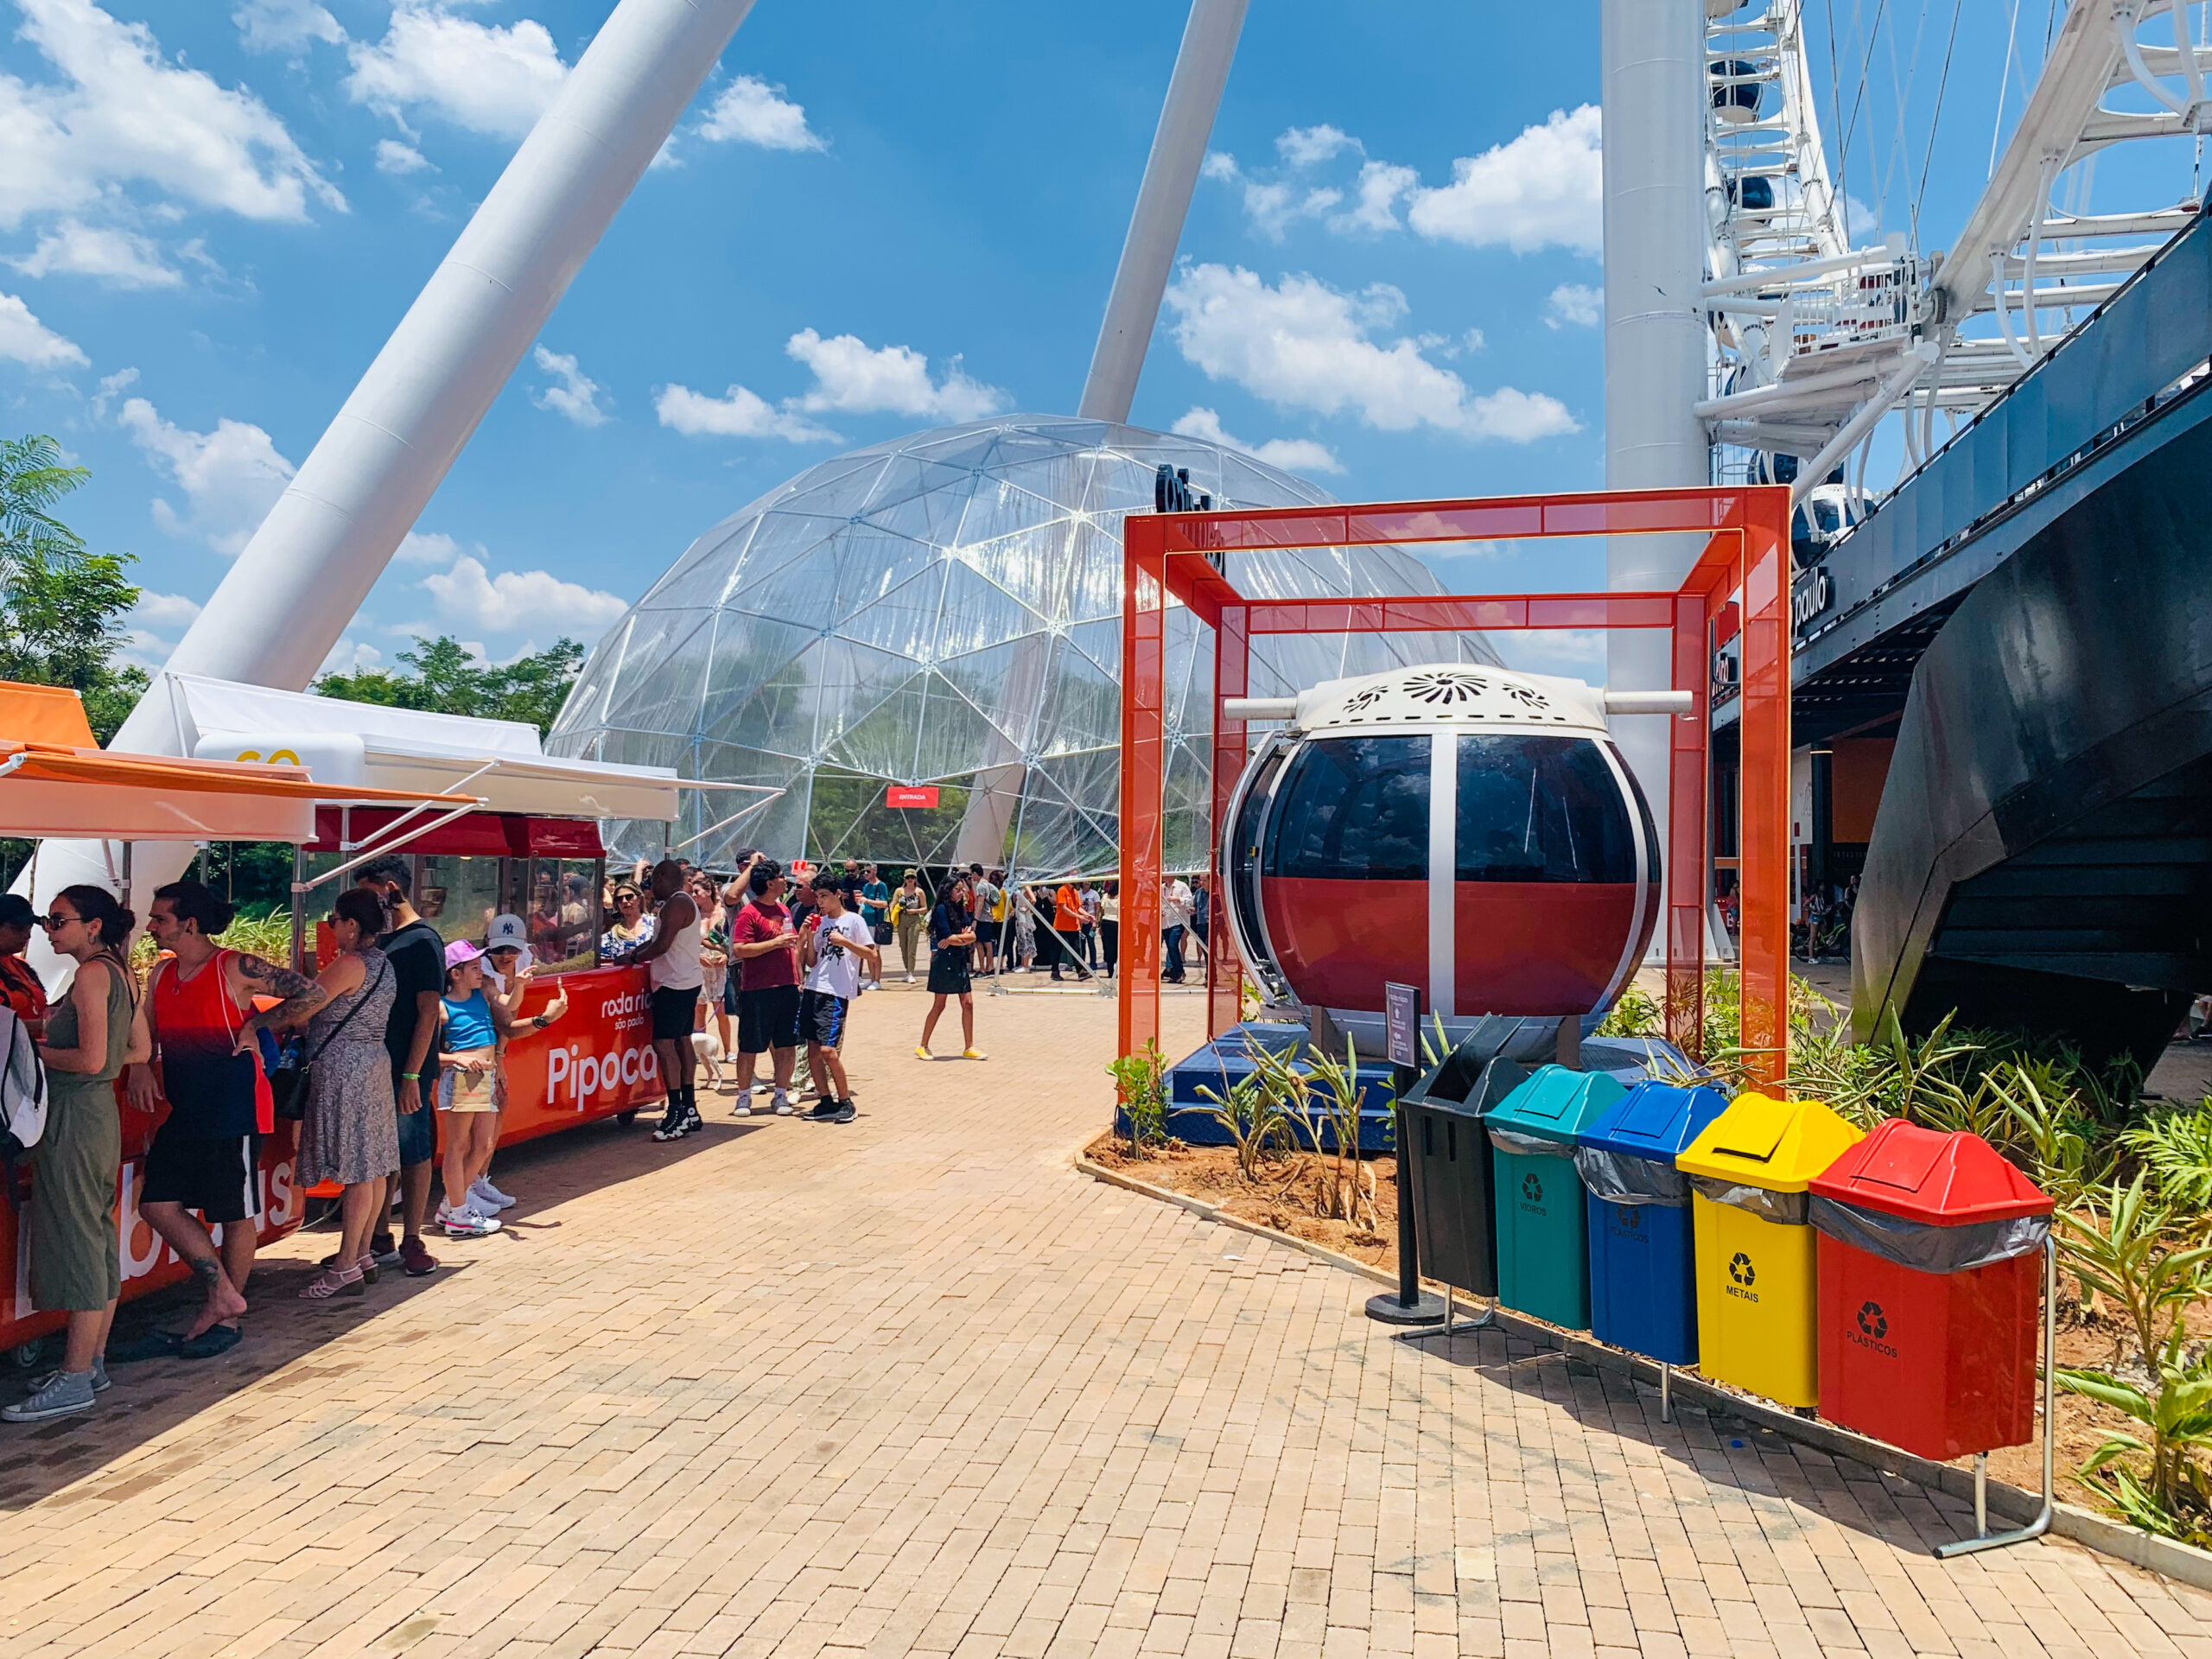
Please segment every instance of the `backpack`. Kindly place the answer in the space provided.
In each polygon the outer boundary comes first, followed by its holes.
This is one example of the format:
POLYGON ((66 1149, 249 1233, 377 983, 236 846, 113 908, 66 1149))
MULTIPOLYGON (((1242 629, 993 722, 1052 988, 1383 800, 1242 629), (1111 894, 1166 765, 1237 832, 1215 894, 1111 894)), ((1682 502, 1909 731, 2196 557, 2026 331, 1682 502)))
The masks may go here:
POLYGON ((16 1203, 16 1165, 24 1154, 41 1140, 49 1108, 46 1071, 29 1031, 12 1008, 0 1003, 0 1164, 4 1164, 8 1198, 11 1205, 16 1203))

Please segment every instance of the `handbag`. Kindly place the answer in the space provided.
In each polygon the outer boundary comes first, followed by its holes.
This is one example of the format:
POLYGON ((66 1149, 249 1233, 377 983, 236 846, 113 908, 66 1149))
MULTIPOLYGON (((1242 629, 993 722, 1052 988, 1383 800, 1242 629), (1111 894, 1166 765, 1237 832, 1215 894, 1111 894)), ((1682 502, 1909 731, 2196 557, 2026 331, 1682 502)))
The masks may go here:
POLYGON ((359 995, 353 1007, 309 1053, 300 1053, 300 1046, 291 1046, 269 1077, 275 1116, 278 1121, 302 1122, 311 1093, 310 1080, 313 1064, 353 1020, 391 969, 388 960, 380 963, 378 978, 359 995))

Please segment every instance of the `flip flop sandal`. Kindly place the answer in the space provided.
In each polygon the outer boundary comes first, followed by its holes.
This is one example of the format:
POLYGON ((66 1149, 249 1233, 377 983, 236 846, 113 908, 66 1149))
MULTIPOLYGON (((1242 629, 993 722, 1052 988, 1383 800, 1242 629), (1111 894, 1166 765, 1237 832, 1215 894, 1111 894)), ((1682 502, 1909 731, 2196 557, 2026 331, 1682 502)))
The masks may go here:
POLYGON ((182 1333, 157 1328, 127 1343, 111 1344, 105 1354, 106 1361, 110 1365, 151 1361, 178 1357, 184 1344, 182 1333))
POLYGON ((238 1345, 242 1338, 242 1332, 238 1327, 218 1324, 199 1336, 181 1342, 178 1351, 181 1357, 195 1360, 211 1358, 225 1353, 238 1345))

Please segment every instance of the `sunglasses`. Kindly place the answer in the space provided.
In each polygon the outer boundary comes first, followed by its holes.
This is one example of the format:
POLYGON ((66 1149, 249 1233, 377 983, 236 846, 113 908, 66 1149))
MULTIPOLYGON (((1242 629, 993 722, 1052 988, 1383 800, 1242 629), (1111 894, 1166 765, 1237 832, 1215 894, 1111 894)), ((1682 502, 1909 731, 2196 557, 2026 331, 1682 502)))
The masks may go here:
POLYGON ((35 916, 31 918, 35 924, 52 931, 69 923, 82 921, 82 917, 60 912, 53 912, 48 914, 35 916))

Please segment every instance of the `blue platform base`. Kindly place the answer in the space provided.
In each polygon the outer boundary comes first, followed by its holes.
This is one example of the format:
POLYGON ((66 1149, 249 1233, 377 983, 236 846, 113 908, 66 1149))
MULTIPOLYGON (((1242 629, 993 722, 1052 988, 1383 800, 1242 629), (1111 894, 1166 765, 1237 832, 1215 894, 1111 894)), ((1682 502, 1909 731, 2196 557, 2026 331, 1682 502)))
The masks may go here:
MULTIPOLYGON (((1276 1054, 1306 1048, 1308 1033, 1304 1026, 1255 1021, 1243 1023, 1170 1067, 1167 1132, 1174 1138, 1192 1146, 1229 1145, 1232 1142, 1224 1126, 1198 1109, 1208 1103, 1198 1091, 1203 1085, 1225 1099, 1232 1087, 1252 1073, 1251 1048, 1256 1044, 1276 1054)), ((1688 1065, 1672 1046, 1656 1039, 1584 1039, 1584 1069, 1609 1071, 1626 1084, 1640 1081, 1669 1061, 1685 1070, 1688 1065)), ((1360 1151, 1384 1154, 1394 1150, 1394 1098, 1391 1067, 1362 1055, 1357 1075, 1361 1091, 1360 1151)), ((1318 1125, 1325 1149, 1334 1150, 1331 1131, 1318 1125)), ((1116 1130, 1126 1136, 1128 1128, 1125 1116, 1116 1111, 1116 1130)), ((1555 1035, 1545 1033, 1546 1042, 1555 1044, 1555 1035)), ((1530 1020, 1532 1033, 1540 1023, 1530 1020)))
MULTIPOLYGON (((1198 1091, 1203 1086, 1226 1099, 1231 1088, 1252 1074, 1251 1046, 1260 1045, 1274 1054, 1304 1047, 1308 1039, 1306 1027, 1268 1022, 1246 1022, 1169 1067, 1168 1134, 1186 1144, 1198 1146, 1232 1144, 1224 1126, 1198 1109, 1208 1103, 1198 1091)), ((1386 1153, 1393 1150, 1395 1122, 1392 1069, 1362 1057, 1357 1076, 1361 1093, 1359 1149, 1367 1153, 1386 1153)), ((1316 1122, 1324 1150, 1334 1150, 1331 1130, 1316 1122)), ((1127 1134, 1127 1121, 1117 1113, 1117 1129, 1127 1134)))

